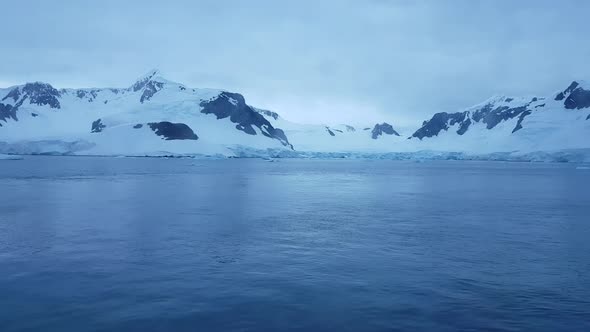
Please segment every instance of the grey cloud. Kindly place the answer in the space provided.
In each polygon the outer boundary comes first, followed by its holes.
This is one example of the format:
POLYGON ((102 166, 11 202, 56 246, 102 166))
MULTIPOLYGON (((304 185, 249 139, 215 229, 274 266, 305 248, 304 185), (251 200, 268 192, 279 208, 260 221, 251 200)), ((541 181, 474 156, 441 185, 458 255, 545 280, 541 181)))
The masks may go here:
POLYGON ((135 77, 154 67, 161 68, 168 78, 196 87, 217 87, 243 93, 251 104, 277 111, 294 120, 309 122, 344 122, 385 120, 406 123, 420 121, 436 111, 453 111, 481 101, 494 94, 545 94, 561 88, 574 79, 590 79, 590 45, 585 42, 590 2, 582 0, 558 1, 509 0, 389 1, 332 0, 272 1, 70 1, 49 2, 37 0, 2 4, 5 12, 11 12, 0 23, 0 27, 4 32, 0 57, 0 82, 20 83, 33 80, 45 80, 57 86, 128 86, 135 77))

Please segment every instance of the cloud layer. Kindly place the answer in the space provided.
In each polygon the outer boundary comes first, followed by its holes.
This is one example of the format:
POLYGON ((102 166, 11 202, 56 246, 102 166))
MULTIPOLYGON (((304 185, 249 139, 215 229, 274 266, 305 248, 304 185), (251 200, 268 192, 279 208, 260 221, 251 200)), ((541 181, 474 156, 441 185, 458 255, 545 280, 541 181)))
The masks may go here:
POLYGON ((371 122, 381 120, 407 124, 419 121, 436 111, 454 111, 479 102, 494 94, 545 94, 564 87, 573 79, 590 79, 590 45, 587 41, 589 1, 490 0, 416 1, 309 0, 293 1, 258 0, 246 1, 80 1, 64 0, 57 2, 32 0, 3 3, 4 16, 0 23, 3 34, 0 56, 0 86, 35 80, 47 81, 59 87, 128 86, 134 79, 153 67, 160 68, 168 78, 196 87, 216 87, 243 93, 251 104, 278 111, 288 118, 305 122, 371 122))

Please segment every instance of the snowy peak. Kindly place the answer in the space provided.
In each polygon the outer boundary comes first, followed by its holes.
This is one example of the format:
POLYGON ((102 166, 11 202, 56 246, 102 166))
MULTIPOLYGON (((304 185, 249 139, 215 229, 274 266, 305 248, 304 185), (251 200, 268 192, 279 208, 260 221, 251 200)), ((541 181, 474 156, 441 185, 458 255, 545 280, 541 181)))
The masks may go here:
POLYGON ((59 98, 61 95, 60 91, 59 91, 49 84, 40 82, 36 82, 32 83, 26 83, 26 85, 14 87, 7 95, 2 98, 2 102, 10 102, 12 98, 13 107, 19 108, 27 99, 30 104, 34 104, 39 106, 48 105, 52 108, 60 108, 59 98))
POLYGON ((136 80, 136 81, 129 89, 130 91, 137 92, 141 93, 140 99, 140 103, 144 103, 145 101, 149 101, 156 93, 164 88, 164 85, 169 82, 161 76, 161 72, 157 69, 153 69, 146 74, 136 80))
POLYGON ((60 109, 61 105, 59 100, 62 93, 49 84, 40 82, 35 82, 33 83, 27 83, 24 85, 14 87, 1 99, 0 106, 0 120, 6 122, 7 118, 18 122, 17 112, 19 108, 24 105, 48 106, 49 108, 56 109, 60 109))
POLYGON ((136 92, 143 89, 148 83, 149 82, 156 78, 160 78, 161 74, 160 70, 156 69, 152 69, 144 75, 138 78, 135 82, 129 89, 135 92, 136 92))

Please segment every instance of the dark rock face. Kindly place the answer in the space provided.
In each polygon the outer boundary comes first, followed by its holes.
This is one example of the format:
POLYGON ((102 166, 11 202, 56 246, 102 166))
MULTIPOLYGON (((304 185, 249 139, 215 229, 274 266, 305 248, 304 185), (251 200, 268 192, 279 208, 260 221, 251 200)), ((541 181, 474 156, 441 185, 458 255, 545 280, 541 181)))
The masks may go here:
POLYGON ((144 88, 158 72, 157 71, 153 71, 146 77, 141 80, 137 81, 130 89, 135 92, 136 92, 144 88))
POLYGON ((520 114, 518 119, 517 124, 513 130, 512 133, 514 133, 519 130, 523 128, 522 123, 525 117, 531 114, 533 112, 530 110, 526 110, 520 114))
POLYGON ((51 108, 60 109, 61 107, 59 100, 59 98, 61 95, 59 91, 54 88, 49 84, 36 82, 38 83, 29 83, 25 84, 22 88, 23 99, 28 98, 31 104, 35 104, 40 106, 45 105, 49 105, 51 108))
POLYGON ((467 119, 463 121, 463 122, 457 131, 457 134, 461 135, 465 134, 472 123, 471 119, 467 118, 467 119))
POLYGON ((565 97, 564 93, 562 92, 560 92, 555 98, 556 101, 560 101, 564 99, 565 97))
POLYGON ((89 94, 93 97, 89 98, 89 102, 95 101, 93 100, 97 97, 97 93, 100 91, 98 90, 90 90, 89 94))
POLYGON ((5 103, 0 103, 0 120, 13 119, 14 121, 18 121, 17 114, 19 107, 23 105, 24 102, 28 100, 30 104, 34 104, 40 106, 47 105, 51 108, 59 109, 61 106, 59 100, 61 93, 50 85, 48 84, 36 82, 37 83, 28 83, 23 86, 12 89, 2 100, 7 102, 5 103), (9 104, 9 102, 13 102, 15 104, 9 104))
POLYGON ((164 83, 160 82, 150 81, 144 85, 145 88, 140 98, 140 102, 143 103, 144 101, 148 101, 152 98, 154 94, 161 90, 164 86, 164 83))
POLYGON ((205 114, 214 114, 219 119, 229 118, 231 122, 235 123, 237 129, 251 135, 256 135, 256 132, 252 126, 259 128, 263 135, 267 137, 277 139, 285 146, 292 147, 283 131, 278 128, 274 128, 270 122, 261 114, 257 112, 251 107, 246 104, 243 96, 236 93, 222 92, 219 96, 211 100, 201 102, 200 105, 203 108, 201 112, 205 114))
POLYGON ((97 89, 92 89, 90 90, 77 90, 76 93, 76 97, 80 98, 81 99, 87 98, 88 102, 92 102, 97 98, 98 94, 101 90, 97 89))
POLYGON ((15 112, 27 99, 29 103, 41 106, 47 105, 51 108, 60 109, 61 107, 59 100, 61 93, 49 84, 37 82, 35 83, 28 83, 21 87, 16 87, 5 96, 2 100, 3 102, 11 98, 15 104, 13 106, 15 112))
POLYGON ((39 115, 36 113, 31 113, 32 118, 33 117, 37 117, 39 115))
POLYGON ((573 90, 577 88, 579 84, 575 81, 573 81, 567 89, 562 92, 559 93, 555 98, 556 101, 560 101, 564 99, 565 97, 565 95, 570 94, 573 90))
POLYGON ((394 130, 394 129, 390 124, 386 123, 381 123, 383 124, 376 124, 373 129, 371 133, 372 133, 372 139, 376 139, 380 136, 384 134, 391 135, 400 136, 398 132, 394 130))
POLYGON ((334 132, 329 129, 331 128, 327 127, 326 128, 326 129, 330 136, 336 136, 334 132))
POLYGON ((173 123, 165 121, 161 122, 153 123, 148 123, 148 126, 154 131, 156 135, 161 136, 166 140, 197 140, 198 137, 193 131, 190 127, 183 123, 173 123))
POLYGON ((345 125, 346 130, 349 132, 354 132, 356 131, 355 127, 349 125, 345 125))
POLYGON ((137 92, 143 89, 143 92, 140 98, 140 102, 143 103, 150 100, 154 95, 164 87, 164 83, 162 82, 154 81, 153 78, 159 73, 156 71, 152 71, 151 73, 142 79, 137 81, 134 85, 130 87, 127 91, 137 92))
POLYGON ((431 137, 436 136, 443 130, 448 130, 452 126, 458 123, 460 124, 459 130, 456 132, 460 135, 463 135, 467 130, 472 122, 468 118, 469 112, 453 113, 451 114, 444 112, 434 114, 431 120, 424 122, 422 127, 415 132, 412 136, 417 138, 421 140, 425 137, 431 137))
POLYGON ((579 86, 579 82, 573 81, 568 87, 567 89, 559 93, 555 98, 556 101, 560 101, 565 99, 564 103, 565 109, 581 109, 590 107, 590 91, 586 90, 579 86))
POLYGON ((91 133, 98 133, 102 132, 105 127, 106 129, 106 125, 104 125, 101 121, 101 119, 98 119, 92 123, 91 129, 91 133))
MULTIPOLYGON (((69 90, 63 90, 62 94, 66 94, 73 93, 77 98, 81 99, 85 99, 89 102, 94 102, 98 98, 100 93, 108 92, 109 91, 117 95, 120 93, 124 93, 125 90, 118 89, 112 88, 106 89, 80 89, 73 91, 69 90)), ((108 103, 108 99, 101 99, 105 105, 108 103)))
POLYGON ((527 110, 526 106, 512 108, 505 106, 494 108, 492 104, 488 104, 481 109, 474 112, 473 115, 473 120, 477 122, 481 122, 485 123, 487 129, 491 129, 501 122, 515 118, 527 110))
POLYGON ((513 101, 515 99, 511 98, 507 98, 506 97, 505 102, 509 103, 513 101))
POLYGON ((502 122, 512 119, 518 118, 517 124, 513 130, 513 133, 523 128, 522 124, 525 118, 533 112, 527 108, 532 103, 539 100, 534 97, 530 102, 522 106, 515 107, 503 106, 496 106, 491 103, 484 106, 474 111, 467 111, 459 113, 436 113, 431 120, 424 122, 422 128, 418 129, 412 136, 421 139, 425 137, 430 137, 437 136, 443 130, 447 130, 455 124, 459 124, 459 128, 456 133, 460 135, 465 134, 473 123, 485 123, 487 129, 492 129, 502 122))
MULTIPOLYGON (((16 115, 16 108, 11 105, 7 104, 0 103, 0 120, 7 122, 6 119, 12 119, 16 121, 18 121, 18 119, 16 115)), ((0 126, 2 126, 1 122, 0 126)))
POLYGON ((139 129, 143 127, 143 124, 137 124, 132 127, 135 129, 139 129))
POLYGON ((13 100, 13 102, 17 102, 20 98, 21 95, 20 90, 19 88, 15 88, 9 92, 2 100, 3 101, 7 100, 8 98, 12 98, 13 100))
POLYGON ((585 90, 581 88, 577 88, 568 96, 564 103, 566 109, 581 109, 590 107, 590 90, 585 90))
POLYGON ((589 114, 586 119, 586 120, 590 120, 590 114, 589 114))
POLYGON ((565 109, 581 109, 590 107, 590 91, 586 90, 579 86, 579 82, 573 81, 568 87, 567 89, 559 93, 555 98, 556 101, 560 101, 565 99, 564 103, 565 109))

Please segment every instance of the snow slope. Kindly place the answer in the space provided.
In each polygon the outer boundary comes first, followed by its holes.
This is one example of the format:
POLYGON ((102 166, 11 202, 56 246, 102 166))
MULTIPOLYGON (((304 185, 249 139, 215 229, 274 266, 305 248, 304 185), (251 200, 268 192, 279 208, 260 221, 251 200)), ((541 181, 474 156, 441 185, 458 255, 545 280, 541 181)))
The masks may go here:
POLYGON ((374 153, 392 151, 399 148, 406 138, 396 131, 393 127, 386 123, 378 124, 371 126, 355 126, 343 124, 337 125, 315 125, 294 123, 284 119, 276 113, 265 110, 256 110, 264 115, 274 126, 283 129, 286 135, 297 151, 322 152, 351 152, 358 151, 374 153), (382 130, 387 127, 391 127, 391 131, 382 130))
POLYGON ((114 154, 145 155, 174 153, 207 154, 232 154, 228 147, 234 145, 244 145, 256 148, 290 148, 288 141, 262 116, 246 105, 242 96, 219 90, 189 88, 162 78, 155 70, 137 80, 131 87, 124 89, 67 89, 57 90, 45 83, 33 83, 1 90, 0 119, 0 142, 4 142, 5 148, 19 146, 28 154, 27 145, 36 147, 33 152, 37 153, 62 151, 54 146, 61 142, 85 142, 78 145, 79 150, 69 152, 76 153, 110 155, 114 154), (173 138, 158 136, 150 124, 162 122, 186 125, 196 134, 195 138, 173 138), (43 145, 48 142, 54 147, 44 152, 43 145))
POLYGON ((411 137, 411 146, 444 151, 461 151, 475 153, 487 153, 505 151, 519 151, 524 152, 565 150, 590 148, 590 143, 587 138, 590 133, 590 85, 585 82, 574 82, 565 90, 548 97, 494 97, 480 104, 456 113, 437 113, 420 127, 411 137))
POLYGON ((582 81, 572 83, 564 90, 547 97, 513 97, 497 96, 456 113, 438 113, 414 128, 397 128, 394 122, 365 125, 315 125, 292 123, 274 112, 249 106, 242 95, 221 90, 191 88, 165 79, 156 69, 137 79, 129 88, 73 89, 56 89, 49 84, 36 82, 0 90, 0 153, 27 154, 142 155, 166 155, 255 156, 260 155, 310 157, 376 156, 394 159, 412 156, 419 158, 497 159, 542 158, 586 160, 584 156, 590 149, 590 84, 582 81))

